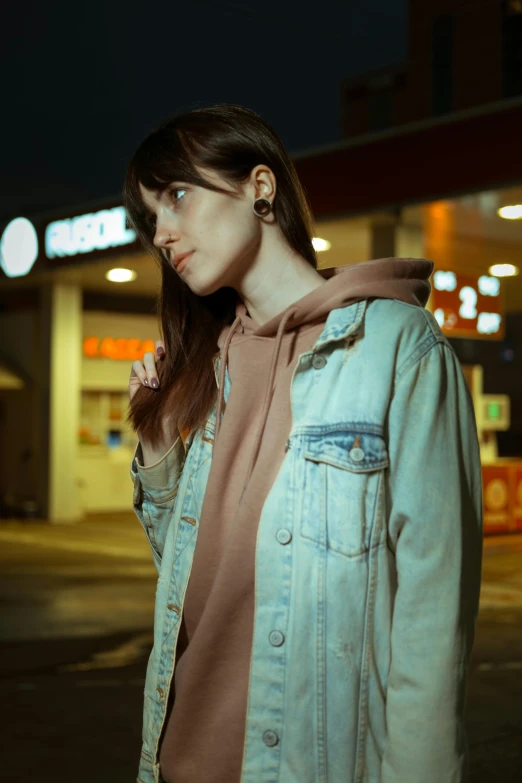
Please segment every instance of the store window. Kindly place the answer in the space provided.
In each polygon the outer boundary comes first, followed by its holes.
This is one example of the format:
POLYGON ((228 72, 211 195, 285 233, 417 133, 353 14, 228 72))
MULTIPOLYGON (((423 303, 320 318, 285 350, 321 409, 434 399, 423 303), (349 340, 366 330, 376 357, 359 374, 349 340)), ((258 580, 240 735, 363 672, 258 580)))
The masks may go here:
POLYGON ((135 436, 129 426, 125 421, 128 409, 128 392, 113 391, 83 391, 81 397, 81 424, 79 434, 79 443, 83 446, 104 446, 112 449, 120 447, 132 448, 136 440, 135 436))

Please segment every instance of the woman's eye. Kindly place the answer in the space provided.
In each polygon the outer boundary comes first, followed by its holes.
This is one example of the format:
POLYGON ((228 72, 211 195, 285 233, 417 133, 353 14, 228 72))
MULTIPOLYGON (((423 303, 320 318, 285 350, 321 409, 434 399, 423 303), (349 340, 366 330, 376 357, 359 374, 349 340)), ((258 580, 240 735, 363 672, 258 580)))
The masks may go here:
MULTIPOLYGON (((176 194, 185 193, 187 189, 177 187, 179 188, 172 188, 167 191, 168 195, 174 202, 176 204, 180 201, 182 197, 177 197, 176 194)), ((155 230, 156 226, 156 216, 152 213, 147 220, 147 224, 151 230, 155 230)))
POLYGON ((170 196, 172 197, 175 202, 179 202, 182 198, 175 198, 175 194, 180 192, 184 193, 186 189, 180 188, 172 188, 169 192, 170 196))

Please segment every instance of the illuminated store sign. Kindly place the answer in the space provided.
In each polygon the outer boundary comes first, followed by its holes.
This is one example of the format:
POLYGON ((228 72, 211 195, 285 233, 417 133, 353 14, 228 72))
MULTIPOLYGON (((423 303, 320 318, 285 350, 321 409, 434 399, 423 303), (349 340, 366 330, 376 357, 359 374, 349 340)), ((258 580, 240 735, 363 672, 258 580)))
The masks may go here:
POLYGON ((40 219, 31 221, 24 217, 18 217, 10 221, 0 232, 0 278, 2 272, 9 277, 20 277, 57 266, 64 266, 71 258, 76 265, 80 260, 88 262, 99 257, 103 258, 119 254, 119 248, 126 246, 127 252, 133 253, 141 249, 135 231, 127 226, 127 216, 123 206, 116 206, 73 217, 57 220, 47 223, 40 219))
POLYGON ((71 256, 130 244, 136 240, 136 234, 133 230, 126 227, 126 215, 124 207, 116 207, 112 209, 106 209, 72 218, 52 222, 45 228, 45 253, 48 258, 71 256))
POLYGON ((433 314, 443 332, 451 337, 485 338, 504 339, 504 322, 500 280, 496 277, 489 275, 474 276, 469 274, 461 274, 451 270, 436 270, 433 275, 432 295, 432 304, 433 314))
POLYGON ((143 358, 144 353, 149 352, 155 353, 155 343, 151 340, 143 340, 132 338, 113 338, 109 337, 101 338, 94 336, 89 336, 84 339, 83 344, 83 356, 91 358, 107 358, 115 360, 126 360, 130 361, 139 360, 143 358))

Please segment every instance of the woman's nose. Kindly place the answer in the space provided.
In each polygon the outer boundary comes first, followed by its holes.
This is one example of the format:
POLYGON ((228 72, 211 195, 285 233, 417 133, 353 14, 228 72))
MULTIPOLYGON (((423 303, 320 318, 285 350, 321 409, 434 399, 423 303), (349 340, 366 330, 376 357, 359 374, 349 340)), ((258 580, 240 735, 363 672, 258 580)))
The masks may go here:
POLYGON ((156 247, 163 247, 178 239, 178 234, 174 228, 165 224, 160 224, 156 226, 156 230, 154 238, 153 243, 156 247))

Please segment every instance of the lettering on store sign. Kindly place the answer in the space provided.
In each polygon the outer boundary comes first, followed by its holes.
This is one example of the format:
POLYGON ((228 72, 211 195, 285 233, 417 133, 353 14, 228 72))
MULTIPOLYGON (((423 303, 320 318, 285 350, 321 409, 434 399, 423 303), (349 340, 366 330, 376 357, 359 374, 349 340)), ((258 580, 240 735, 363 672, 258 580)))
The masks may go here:
POLYGON ((57 257, 72 256, 124 245, 134 242, 137 234, 133 230, 126 227, 126 213, 124 207, 116 207, 67 219, 52 222, 45 228, 45 248, 46 256, 50 259, 57 257))
POLYGON ((141 360, 146 352, 155 352, 155 343, 151 340, 142 340, 134 338, 113 338, 109 337, 101 338, 93 336, 89 336, 84 339, 83 344, 83 356, 90 358, 107 358, 115 360, 141 360))

